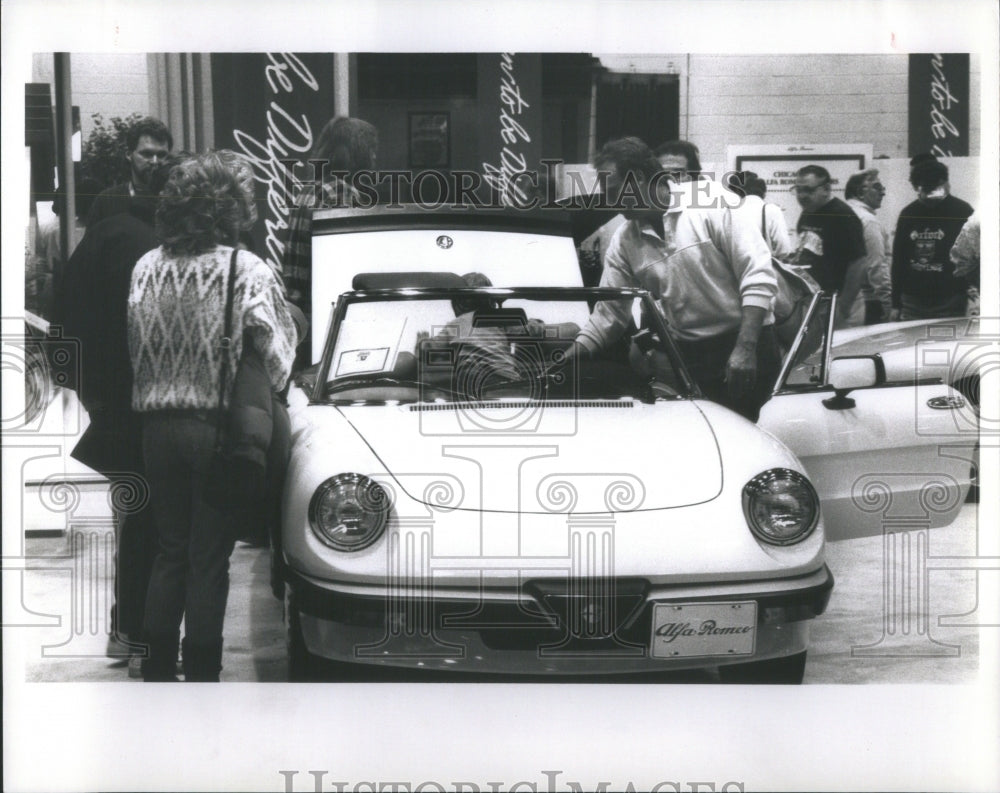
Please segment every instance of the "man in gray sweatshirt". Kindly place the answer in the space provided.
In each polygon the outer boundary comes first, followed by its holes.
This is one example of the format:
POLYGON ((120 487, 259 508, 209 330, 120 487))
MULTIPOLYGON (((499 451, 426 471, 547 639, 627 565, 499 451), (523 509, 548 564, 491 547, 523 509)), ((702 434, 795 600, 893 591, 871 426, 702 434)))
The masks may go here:
MULTIPOLYGON (((663 173, 651 150, 640 139, 628 137, 608 142, 594 160, 597 171, 607 174, 608 200, 621 203, 627 221, 612 238, 605 257, 601 286, 646 288, 656 300, 688 368, 706 396, 755 421, 777 375, 781 360, 774 334, 772 303, 778 286, 769 251, 758 228, 731 207, 734 199, 712 181, 677 183, 663 173)), ((627 305, 613 301, 601 301, 576 339, 578 354, 594 354, 615 342, 628 326, 630 311, 627 305)))

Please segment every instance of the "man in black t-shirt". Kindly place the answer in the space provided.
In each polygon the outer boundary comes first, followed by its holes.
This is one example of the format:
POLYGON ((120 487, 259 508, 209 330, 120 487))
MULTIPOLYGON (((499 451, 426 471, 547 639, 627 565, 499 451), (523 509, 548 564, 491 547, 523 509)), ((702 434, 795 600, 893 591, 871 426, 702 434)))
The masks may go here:
MULTIPOLYGON (((849 269, 866 256, 866 250, 861 221, 847 203, 832 196, 830 173, 824 168, 816 165, 806 165, 798 171, 794 188, 797 200, 803 210, 797 224, 799 241, 794 263, 809 267, 810 273, 824 291, 833 292, 842 290, 849 269)), ((851 305, 839 305, 838 310, 838 324, 845 324, 851 309, 851 305)))
POLYGON ((966 278, 954 276, 954 267, 949 254, 966 220, 974 211, 967 202, 950 195, 948 168, 931 155, 925 154, 912 158, 910 180, 919 197, 900 212, 893 247, 892 274, 892 319, 908 320, 964 316, 967 309, 969 282, 966 278))

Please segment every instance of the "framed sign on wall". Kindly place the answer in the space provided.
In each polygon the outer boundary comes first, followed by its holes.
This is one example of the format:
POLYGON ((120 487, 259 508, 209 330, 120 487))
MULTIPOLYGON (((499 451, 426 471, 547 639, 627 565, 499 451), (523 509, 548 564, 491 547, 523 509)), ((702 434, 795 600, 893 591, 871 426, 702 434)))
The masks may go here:
POLYGON ((446 112, 410 112, 408 118, 408 163, 411 168, 419 169, 436 168, 448 168, 450 164, 450 114, 446 112))
POLYGON ((872 165, 873 149, 872 144, 796 144, 780 145, 733 145, 727 147, 727 168, 737 171, 752 171, 764 180, 768 187, 767 200, 782 207, 789 230, 793 230, 801 211, 793 190, 796 173, 802 167, 811 164, 822 166, 830 173, 833 195, 843 199, 845 183, 851 175, 872 165))

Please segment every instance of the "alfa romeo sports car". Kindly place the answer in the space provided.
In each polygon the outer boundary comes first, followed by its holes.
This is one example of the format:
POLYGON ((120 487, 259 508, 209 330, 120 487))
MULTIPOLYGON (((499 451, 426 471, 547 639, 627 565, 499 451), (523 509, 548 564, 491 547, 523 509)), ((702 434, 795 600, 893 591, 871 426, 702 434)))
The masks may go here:
POLYGON ((291 678, 306 679, 344 663, 461 671, 573 675, 717 668, 722 680, 802 682, 810 620, 824 612, 834 582, 823 556, 826 536, 880 532, 887 508, 878 495, 900 511, 931 504, 930 525, 951 522, 969 486, 969 459, 938 453, 966 402, 946 377, 894 380, 881 351, 833 348, 832 299, 816 297, 758 426, 705 399, 690 379, 649 294, 641 290, 584 288, 568 228, 548 216, 318 211, 314 239, 314 318, 330 313, 318 366, 299 377, 290 397, 293 445, 278 536, 272 537, 274 592, 285 599, 291 678), (573 339, 598 301, 628 303, 636 326, 617 345, 590 359, 569 354, 573 339), (493 285, 468 287, 472 271, 493 285), (872 484, 860 480, 866 470, 883 476, 872 484))

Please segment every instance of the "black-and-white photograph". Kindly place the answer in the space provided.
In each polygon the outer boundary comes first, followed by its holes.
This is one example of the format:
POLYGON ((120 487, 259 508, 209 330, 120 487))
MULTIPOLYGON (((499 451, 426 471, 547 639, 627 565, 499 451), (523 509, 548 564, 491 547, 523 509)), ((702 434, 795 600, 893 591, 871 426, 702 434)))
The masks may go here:
POLYGON ((1000 784, 996 671, 1000 643, 998 165, 998 11, 986 2, 957 6, 947 16, 927 3, 549 3, 468 8, 452 3, 299 4, 291 8, 219 3, 156 10, 129 3, 62 5, 56 19, 23 1, 4 5, 3 525, 5 790, 715 790, 873 789, 990 790, 1000 784))

